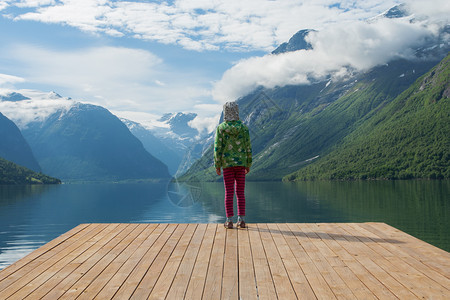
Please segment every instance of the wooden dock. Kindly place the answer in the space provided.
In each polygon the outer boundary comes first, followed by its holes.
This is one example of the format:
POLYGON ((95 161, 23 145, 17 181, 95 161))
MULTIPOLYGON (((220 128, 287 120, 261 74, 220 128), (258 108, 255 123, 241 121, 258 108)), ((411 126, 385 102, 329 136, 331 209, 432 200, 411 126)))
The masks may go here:
POLYGON ((225 230, 222 224, 82 224, 43 246, 0 272, 0 299, 208 299, 406 299, 450 299, 450 254, 383 223, 346 223, 290 224, 250 224, 248 229, 225 230))

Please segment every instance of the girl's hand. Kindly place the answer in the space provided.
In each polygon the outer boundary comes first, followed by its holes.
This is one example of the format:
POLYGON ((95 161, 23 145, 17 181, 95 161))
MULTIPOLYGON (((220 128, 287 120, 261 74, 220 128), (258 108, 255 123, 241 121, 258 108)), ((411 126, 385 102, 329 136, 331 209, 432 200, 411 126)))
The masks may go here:
POLYGON ((250 172, 250 168, 249 167, 245 167, 245 174, 248 174, 250 172))
POLYGON ((221 175, 221 169, 220 168, 216 168, 216 171, 217 175, 221 175))

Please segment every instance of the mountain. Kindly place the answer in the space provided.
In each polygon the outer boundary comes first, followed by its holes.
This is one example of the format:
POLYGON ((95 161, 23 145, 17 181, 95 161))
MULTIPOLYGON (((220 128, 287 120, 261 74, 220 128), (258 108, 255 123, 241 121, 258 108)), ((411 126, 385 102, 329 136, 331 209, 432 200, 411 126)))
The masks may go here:
POLYGON ((400 179, 423 178, 439 179, 450 178, 450 55, 449 55, 429 72, 420 78, 408 89, 370 118, 351 134, 347 136, 328 154, 314 163, 296 172, 285 177, 285 180, 336 179, 400 179))
MULTIPOLYGON (((329 78, 306 85, 291 85, 269 89, 260 87, 249 94, 237 100, 240 107, 240 117, 249 127, 253 149, 254 162, 247 180, 278 180, 309 165, 319 161, 333 151, 347 138, 351 139, 371 121, 388 107, 395 99, 444 58, 450 49, 446 37, 450 32, 447 25, 437 36, 428 38, 416 50, 415 57, 411 59, 396 58, 386 64, 377 66, 364 72, 356 72, 342 79, 329 78)), ((213 149, 211 145, 204 154, 179 180, 206 181, 222 180, 215 173, 213 166, 213 149)), ((446 138, 441 133, 432 135, 436 138, 444 139, 446 138)), ((428 177, 425 173, 414 173, 412 177, 423 176, 428 177)), ((429 173, 429 177, 442 177, 437 170, 434 176, 429 173)), ((298 37, 305 36, 305 31, 299 31, 298 37)), ((429 118, 437 118, 429 110, 429 118)), ((298 47, 292 47, 293 51, 303 46, 301 42, 298 47)), ((287 51, 287 46, 278 51, 287 51)), ((393 11, 388 16, 395 15, 393 11)), ((412 175, 401 175, 407 177, 412 175)))
POLYGON ((0 95, 0 101, 8 101, 13 102, 25 100, 30 100, 30 98, 26 97, 23 95, 19 93, 13 92, 11 92, 4 95, 0 95))
POLYGON ((172 175, 176 174, 176 173, 183 158, 183 154, 175 150, 168 146, 163 142, 161 137, 159 138, 154 135, 151 130, 147 129, 142 125, 136 122, 122 118, 121 117, 121 121, 126 125, 133 135, 139 139, 142 143, 145 149, 151 154, 168 166, 169 173, 172 175))
POLYGON ((61 182, 59 179, 53 178, 40 173, 35 172, 27 168, 18 165, 10 161, 4 159, 0 157, 0 185, 8 185, 31 184, 60 184, 61 182))
POLYGON ((199 132, 195 129, 189 126, 188 123, 194 119, 198 115, 194 113, 185 113, 179 112, 177 113, 168 113, 162 116, 159 121, 167 123, 169 125, 172 132, 181 137, 191 139, 195 137, 199 132))
POLYGON ((201 157, 205 149, 205 140, 211 140, 211 134, 202 134, 196 129, 188 124, 198 116, 194 113, 187 113, 179 112, 177 113, 167 113, 150 125, 144 125, 126 119, 122 119, 129 129, 143 144, 148 151, 167 165, 171 174, 177 176, 187 171, 191 165, 201 157))
POLYGON ((0 102, 0 109, 20 126, 23 135, 29 144, 44 173, 48 174, 66 181, 114 181, 169 178, 167 166, 147 152, 142 144, 119 119, 103 107, 81 103, 62 97, 56 93, 44 93, 36 91, 22 90, 17 92, 29 99, 12 102, 4 101, 0 102))
POLYGON ((291 37, 289 41, 284 43, 283 43, 273 51, 272 50, 272 54, 276 54, 300 50, 308 50, 312 48, 311 44, 305 40, 305 38, 310 32, 314 32, 315 30, 308 29, 304 29, 299 31, 291 37))
MULTIPOLYGON (((250 94, 239 99, 241 119, 249 126, 253 150, 254 163, 248 176, 248 180, 280 180, 285 176, 312 162, 326 153, 346 136, 351 133, 367 119, 395 98, 412 84, 418 77, 426 72, 435 65, 437 61, 417 61, 395 60, 386 65, 377 67, 369 71, 346 80, 321 82, 308 85, 287 86, 279 88, 269 89, 260 88, 250 94)), ((213 163, 213 150, 211 146, 205 153, 203 157, 193 165, 181 180, 219 180, 212 167, 213 163)))
POLYGON ((43 123, 31 124, 23 131, 44 171, 48 174, 58 177, 64 180, 115 180, 161 178, 170 177, 166 166, 147 152, 140 141, 136 138, 118 118, 102 107, 86 104, 77 103, 64 113, 57 112, 49 116, 43 123))
POLYGON ((178 148, 183 157, 180 162, 175 176, 185 173, 197 160, 201 158, 204 151, 204 145, 206 140, 207 142, 210 135, 206 134, 200 134, 197 129, 191 127, 189 123, 196 118, 197 114, 193 113, 179 113, 173 114, 167 114, 161 118, 162 122, 165 119, 171 130, 175 135, 170 138, 172 136, 167 136, 163 139, 169 147, 173 147, 178 148), (175 143, 171 145, 170 139, 175 143))
POLYGON ((32 152, 30 147, 22 135, 19 129, 12 121, 7 118, 0 112, 0 157, 17 164, 23 166, 36 172, 40 172, 41 169, 37 161, 32 152))

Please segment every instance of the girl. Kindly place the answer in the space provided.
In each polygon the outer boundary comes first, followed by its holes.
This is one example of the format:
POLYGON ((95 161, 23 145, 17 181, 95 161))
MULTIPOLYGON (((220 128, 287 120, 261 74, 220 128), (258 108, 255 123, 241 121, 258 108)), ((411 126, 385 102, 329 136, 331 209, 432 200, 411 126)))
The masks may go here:
POLYGON ((234 194, 236 193, 238 213, 238 217, 237 228, 243 228, 247 227, 244 221, 245 211, 245 176, 250 170, 252 162, 252 151, 248 127, 239 120, 239 109, 236 102, 226 102, 223 107, 223 115, 224 121, 216 128, 214 155, 214 162, 217 175, 221 175, 221 167, 223 170, 223 176, 225 191, 225 205, 226 217, 225 228, 229 229, 233 229, 233 223, 231 218, 234 216, 233 203, 234 194))

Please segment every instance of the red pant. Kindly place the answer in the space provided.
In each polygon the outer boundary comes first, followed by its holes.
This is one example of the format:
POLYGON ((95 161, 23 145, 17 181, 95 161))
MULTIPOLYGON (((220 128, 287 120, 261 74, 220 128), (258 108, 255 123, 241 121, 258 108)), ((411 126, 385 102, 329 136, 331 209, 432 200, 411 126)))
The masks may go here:
POLYGON ((236 166, 223 169, 223 175, 225 190, 225 203, 226 217, 230 217, 234 216, 233 203, 234 194, 236 189, 237 206, 238 210, 238 215, 245 216, 245 196, 244 192, 245 188, 245 167, 241 166, 236 166))

